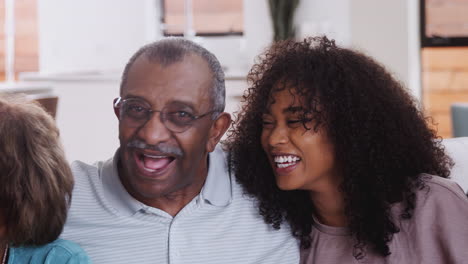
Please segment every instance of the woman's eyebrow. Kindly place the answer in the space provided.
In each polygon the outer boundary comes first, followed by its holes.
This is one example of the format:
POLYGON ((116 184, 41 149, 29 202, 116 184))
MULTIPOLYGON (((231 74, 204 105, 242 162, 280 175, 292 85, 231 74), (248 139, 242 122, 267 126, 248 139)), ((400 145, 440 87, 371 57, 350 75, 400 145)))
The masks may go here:
POLYGON ((288 107, 283 110, 283 113, 292 113, 303 112, 304 110, 305 109, 301 106, 290 106, 288 107))

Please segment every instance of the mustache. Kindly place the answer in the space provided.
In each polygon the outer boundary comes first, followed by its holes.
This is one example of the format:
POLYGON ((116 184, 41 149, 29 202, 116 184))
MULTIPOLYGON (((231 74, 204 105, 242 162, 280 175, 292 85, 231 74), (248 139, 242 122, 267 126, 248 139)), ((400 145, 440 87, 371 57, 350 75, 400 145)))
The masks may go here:
POLYGON ((127 147, 134 148, 142 149, 146 149, 160 152, 166 154, 172 155, 177 157, 181 157, 183 156, 183 152, 180 148, 173 146, 168 145, 164 143, 159 143, 156 145, 151 145, 144 142, 140 140, 134 139, 127 144, 127 147))

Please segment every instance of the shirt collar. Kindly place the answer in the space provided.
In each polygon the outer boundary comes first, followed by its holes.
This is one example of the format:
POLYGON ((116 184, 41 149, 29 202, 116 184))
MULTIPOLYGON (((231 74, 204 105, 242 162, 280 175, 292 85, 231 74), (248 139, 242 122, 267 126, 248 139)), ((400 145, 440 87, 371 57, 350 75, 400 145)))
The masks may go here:
MULTIPOLYGON (((217 146, 215 150, 209 154, 209 161, 207 178, 198 198, 202 201, 215 206, 225 206, 229 205, 232 199, 232 184, 226 157, 226 154, 220 146, 217 146)), ((120 214, 124 214, 129 216, 133 215, 140 210, 149 207, 140 202, 129 194, 123 185, 118 175, 119 150, 117 150, 113 158, 103 163, 100 173, 102 176, 103 187, 105 197, 110 203, 120 214)))
POLYGON ((209 161, 208 174, 204 186, 201 191, 201 198, 205 200, 206 202, 215 206, 225 206, 229 205, 232 199, 232 186, 228 163, 227 161, 226 154, 220 145, 218 145, 213 152, 209 154, 209 161))
POLYGON ((146 207, 146 205, 140 202, 131 196, 127 191, 123 185, 118 175, 119 150, 117 150, 113 158, 105 162, 101 168, 101 172, 103 184, 104 194, 107 199, 110 203, 119 213, 124 214, 129 216, 133 215, 138 211, 146 207))

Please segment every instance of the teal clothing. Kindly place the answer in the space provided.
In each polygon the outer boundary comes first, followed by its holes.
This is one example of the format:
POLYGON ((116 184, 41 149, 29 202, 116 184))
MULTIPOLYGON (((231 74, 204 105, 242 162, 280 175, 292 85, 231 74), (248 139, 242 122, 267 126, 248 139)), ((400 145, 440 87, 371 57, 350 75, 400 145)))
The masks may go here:
POLYGON ((26 247, 10 248, 9 251, 8 264, 91 264, 91 261, 83 249, 75 243, 65 240, 59 239, 43 246, 33 247, 26 247))

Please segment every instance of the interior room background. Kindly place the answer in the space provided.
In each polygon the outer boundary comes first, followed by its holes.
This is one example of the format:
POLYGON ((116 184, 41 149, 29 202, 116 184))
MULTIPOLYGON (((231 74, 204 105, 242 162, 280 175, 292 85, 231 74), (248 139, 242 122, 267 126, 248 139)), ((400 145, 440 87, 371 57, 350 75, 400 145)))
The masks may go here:
MULTIPOLYGON (((181 6, 191 3, 193 11, 205 13, 205 24, 212 26, 230 18, 229 31, 204 33, 199 17, 188 27, 183 17, 197 15, 175 5, 168 5, 165 0, 15 0, 14 7, 15 26, 14 75, 17 86, 28 91, 28 87, 46 89, 58 98, 56 117, 68 159, 92 162, 109 158, 118 146, 118 124, 112 109, 112 100, 118 96, 120 75, 129 57, 142 45, 161 38, 168 34, 183 34, 204 46, 218 57, 226 73, 227 101, 227 111, 235 115, 241 96, 247 85, 245 77, 256 58, 273 40, 273 27, 268 0, 225 0, 225 7, 221 4, 203 9, 203 2, 212 3, 206 0, 180 0, 181 6), (170 24, 182 23, 179 27, 170 24), (167 14, 172 10, 173 17, 167 14)), ((300 0, 294 14, 293 22, 296 38, 325 34, 336 40, 338 44, 364 51, 382 63, 410 90, 427 114, 433 117, 440 136, 452 137, 452 126, 450 116, 450 104, 460 101, 468 102, 468 47, 435 47, 422 44, 419 28, 421 21, 420 0, 300 0)), ((0 0, 0 80, 5 80, 5 3, 12 0, 0 0)), ((445 18, 452 19, 454 11, 446 8, 448 12, 431 16, 441 21, 445 18)), ((468 14, 468 2, 458 7, 461 14, 468 14)), ((426 0, 427 5, 435 4, 437 11, 442 10, 435 0, 426 0)))

